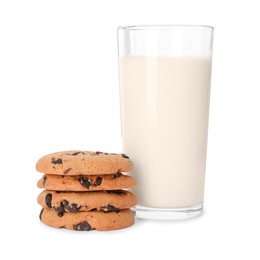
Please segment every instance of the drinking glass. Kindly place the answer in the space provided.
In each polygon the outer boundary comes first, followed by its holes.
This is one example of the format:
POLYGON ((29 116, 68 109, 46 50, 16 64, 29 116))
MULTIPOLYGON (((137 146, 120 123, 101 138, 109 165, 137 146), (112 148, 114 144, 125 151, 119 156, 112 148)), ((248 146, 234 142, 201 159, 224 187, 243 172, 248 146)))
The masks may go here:
POLYGON ((134 209, 136 217, 151 219, 172 220, 193 218, 200 215, 203 210, 204 189, 207 141, 211 75, 213 32, 213 27, 209 26, 185 25, 167 25, 163 26, 123 26, 118 28, 119 71, 120 77, 120 98, 123 151, 132 159, 134 166, 132 173, 138 184, 134 191, 138 198, 138 204, 134 209))

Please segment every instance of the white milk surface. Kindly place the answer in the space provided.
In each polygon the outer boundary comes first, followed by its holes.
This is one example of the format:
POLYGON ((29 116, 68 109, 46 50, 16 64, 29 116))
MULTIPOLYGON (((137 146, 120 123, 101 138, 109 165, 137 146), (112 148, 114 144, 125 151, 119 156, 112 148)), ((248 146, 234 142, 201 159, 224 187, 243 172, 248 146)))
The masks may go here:
POLYGON ((162 207, 167 208, 188 207, 203 203, 207 137, 211 66, 211 58, 207 57, 156 57, 126 56, 119 58, 120 72, 120 84, 123 148, 124 152, 133 160, 135 167, 132 173, 138 183, 138 187, 134 190, 138 197, 138 205, 149 207, 162 207))

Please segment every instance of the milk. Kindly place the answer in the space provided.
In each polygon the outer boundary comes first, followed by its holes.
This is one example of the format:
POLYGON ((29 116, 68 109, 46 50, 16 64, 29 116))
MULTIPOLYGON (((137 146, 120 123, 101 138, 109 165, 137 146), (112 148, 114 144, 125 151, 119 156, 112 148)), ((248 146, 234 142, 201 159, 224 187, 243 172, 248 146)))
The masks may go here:
POLYGON ((147 207, 180 208, 189 207, 203 203, 208 121, 210 86, 211 64, 211 58, 206 56, 182 57, 159 57, 125 56, 119 58, 120 74, 121 113, 123 144, 123 151, 133 160, 135 168, 132 173, 138 184, 135 192, 138 197, 138 204, 147 207))

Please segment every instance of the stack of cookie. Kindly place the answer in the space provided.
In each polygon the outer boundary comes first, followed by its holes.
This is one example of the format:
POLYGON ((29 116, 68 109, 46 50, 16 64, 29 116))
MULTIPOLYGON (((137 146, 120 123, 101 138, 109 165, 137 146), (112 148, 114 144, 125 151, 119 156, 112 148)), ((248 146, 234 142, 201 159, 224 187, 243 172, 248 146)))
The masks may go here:
POLYGON ((69 151, 50 154, 43 157, 37 162, 36 167, 37 170, 44 173, 43 177, 38 182, 38 187, 46 189, 38 196, 38 202, 42 207, 40 215, 40 220, 47 225, 58 228, 65 228, 75 230, 89 231, 94 229, 99 230, 112 230, 124 228, 131 226, 134 222, 134 218, 133 214, 129 208, 135 206, 137 202, 136 195, 124 189, 135 187, 136 183, 132 177, 121 173, 130 171, 133 166, 128 156, 124 154, 120 154, 97 152, 75 151, 69 151))

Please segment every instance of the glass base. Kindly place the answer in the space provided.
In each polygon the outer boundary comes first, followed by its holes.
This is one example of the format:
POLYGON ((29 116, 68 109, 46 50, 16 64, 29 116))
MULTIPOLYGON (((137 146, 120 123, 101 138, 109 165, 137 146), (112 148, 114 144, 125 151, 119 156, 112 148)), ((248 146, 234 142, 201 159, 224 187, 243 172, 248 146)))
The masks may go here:
POLYGON ((200 204, 195 206, 184 208, 161 208, 145 207, 138 205, 133 208, 134 213, 137 218, 145 219, 160 220, 182 220, 189 219, 197 217, 201 215, 203 211, 203 204, 200 204))

